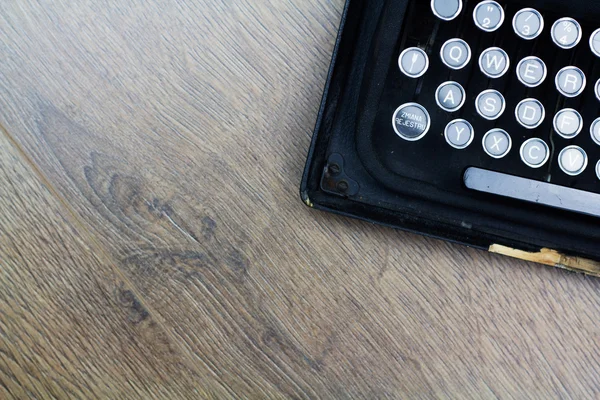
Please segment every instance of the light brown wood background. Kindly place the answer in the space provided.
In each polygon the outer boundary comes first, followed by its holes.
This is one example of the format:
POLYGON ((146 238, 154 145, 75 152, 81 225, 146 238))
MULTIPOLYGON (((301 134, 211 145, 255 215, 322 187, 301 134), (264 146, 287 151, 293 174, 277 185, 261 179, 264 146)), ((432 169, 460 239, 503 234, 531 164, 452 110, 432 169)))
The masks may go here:
POLYGON ((0 398, 425 398, 592 398, 600 396, 600 281, 310 210, 299 202, 298 187, 343 6, 342 0, 2 0, 0 10, 0 398))

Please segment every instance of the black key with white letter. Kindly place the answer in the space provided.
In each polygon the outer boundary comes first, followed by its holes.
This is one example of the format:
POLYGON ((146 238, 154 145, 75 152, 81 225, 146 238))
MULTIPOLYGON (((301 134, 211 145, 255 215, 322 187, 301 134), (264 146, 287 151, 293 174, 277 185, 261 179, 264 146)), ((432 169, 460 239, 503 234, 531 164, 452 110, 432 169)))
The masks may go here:
POLYGON ((431 124, 431 119, 427 110, 419 104, 415 103, 408 103, 399 107, 394 113, 392 122, 393 128, 397 135, 403 139, 409 141, 417 141, 424 137, 429 131, 431 124))

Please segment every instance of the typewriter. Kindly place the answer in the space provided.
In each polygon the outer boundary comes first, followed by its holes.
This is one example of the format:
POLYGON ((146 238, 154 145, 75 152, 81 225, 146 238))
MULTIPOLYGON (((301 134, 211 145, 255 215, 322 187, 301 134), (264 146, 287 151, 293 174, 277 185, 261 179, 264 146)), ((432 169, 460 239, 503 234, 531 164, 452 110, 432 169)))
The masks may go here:
POLYGON ((303 202, 311 207, 448 240, 515 257, 598 275, 600 264, 600 2, 548 0, 512 1, 450 0, 348 0, 345 9, 300 191, 303 202))

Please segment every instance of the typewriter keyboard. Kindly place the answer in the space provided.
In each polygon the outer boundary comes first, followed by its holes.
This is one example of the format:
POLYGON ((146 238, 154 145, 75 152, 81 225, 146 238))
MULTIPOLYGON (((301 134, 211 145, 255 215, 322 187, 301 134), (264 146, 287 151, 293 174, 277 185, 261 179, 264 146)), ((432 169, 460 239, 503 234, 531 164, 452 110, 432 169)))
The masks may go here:
MULTIPOLYGON (((410 153, 408 146, 415 146, 435 130, 435 139, 444 143, 435 145, 435 152, 456 152, 455 158, 470 151, 463 173, 463 184, 469 189, 599 216, 600 188, 600 62, 600 29, 594 30, 576 18, 527 7, 493 1, 432 0, 427 8, 436 24, 423 42, 407 38, 399 50, 398 68, 404 81, 414 81, 401 87, 414 90, 415 95, 392 111, 392 127, 399 140, 405 142, 403 150, 410 153), (439 120, 441 113, 447 114, 441 125, 439 120), (521 167, 511 166, 517 161, 521 167), (436 86, 428 91, 429 84, 436 86)), ((414 28, 413 38, 428 27, 414 28)))

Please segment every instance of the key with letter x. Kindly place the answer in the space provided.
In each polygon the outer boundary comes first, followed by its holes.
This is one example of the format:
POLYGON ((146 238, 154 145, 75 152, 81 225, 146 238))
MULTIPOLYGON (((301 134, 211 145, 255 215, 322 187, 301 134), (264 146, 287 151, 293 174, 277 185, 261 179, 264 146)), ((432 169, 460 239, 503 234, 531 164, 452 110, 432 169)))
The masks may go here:
POLYGON ((485 135, 482 142, 484 150, 488 155, 492 157, 497 159, 505 157, 510 151, 512 147, 512 140, 509 134, 505 131, 501 129, 493 129, 488 132, 485 135))

